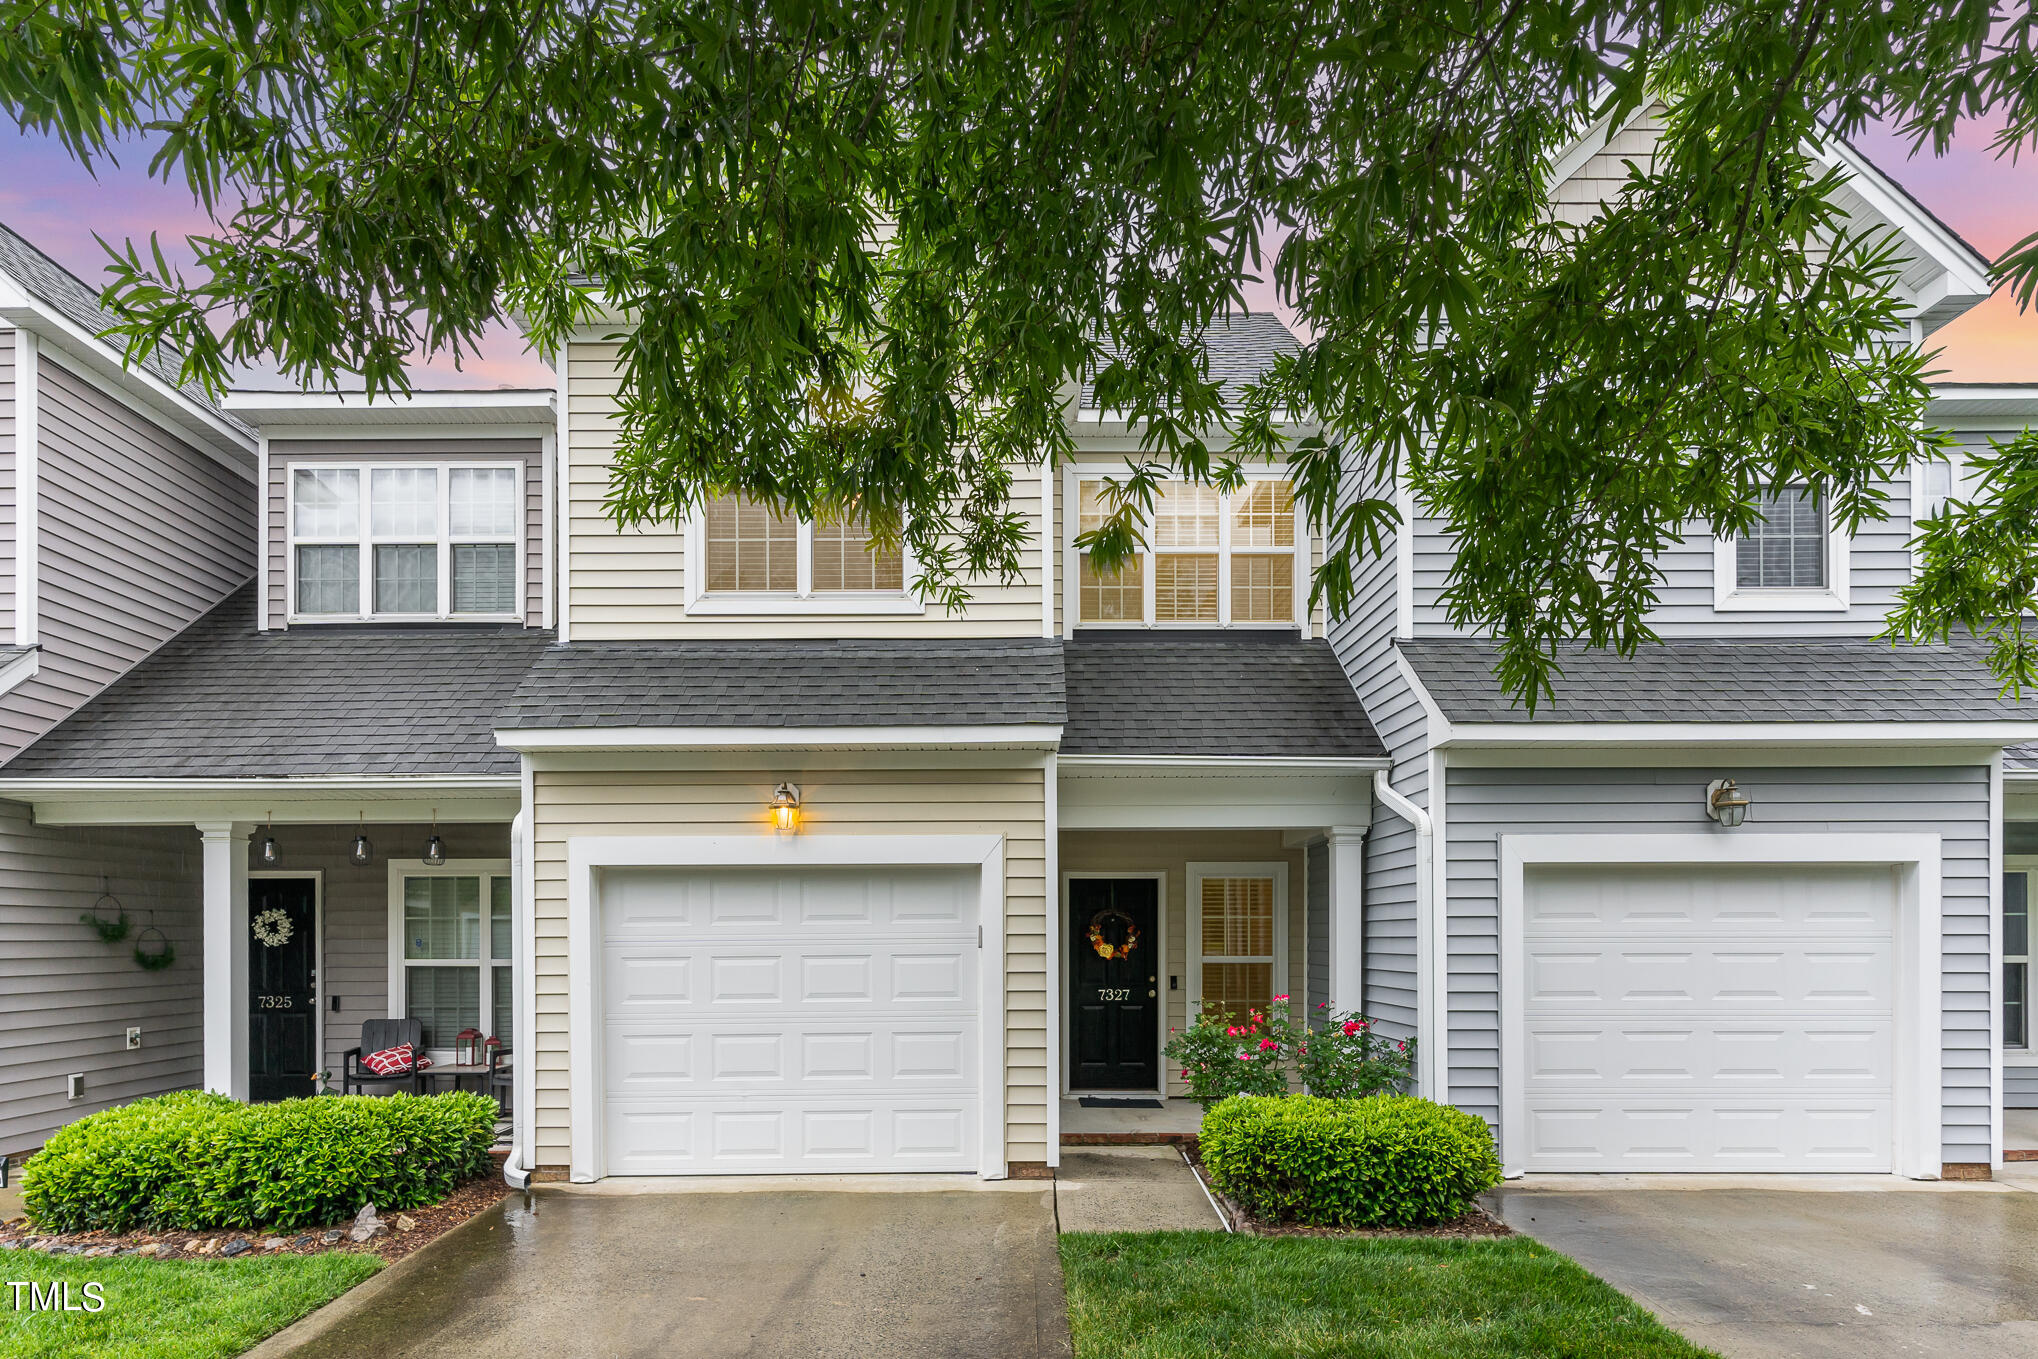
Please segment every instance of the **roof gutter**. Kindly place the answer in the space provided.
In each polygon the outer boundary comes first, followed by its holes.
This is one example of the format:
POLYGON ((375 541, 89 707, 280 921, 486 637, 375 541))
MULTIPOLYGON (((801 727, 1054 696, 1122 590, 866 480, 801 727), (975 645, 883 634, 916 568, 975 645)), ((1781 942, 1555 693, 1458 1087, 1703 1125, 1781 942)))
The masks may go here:
POLYGON ((1545 723, 1452 721, 1440 746, 1463 749, 1570 745, 1592 747, 1687 745, 1834 746, 1954 746, 1997 747, 2038 740, 2038 710, 2029 721, 1927 722, 1620 722, 1545 723))
POLYGON ((497 729, 495 738, 503 748, 525 754, 578 751, 665 751, 829 748, 851 750, 876 749, 1001 748, 1051 751, 1059 746, 1064 727, 1042 724, 1001 726, 809 727, 597 727, 497 729))

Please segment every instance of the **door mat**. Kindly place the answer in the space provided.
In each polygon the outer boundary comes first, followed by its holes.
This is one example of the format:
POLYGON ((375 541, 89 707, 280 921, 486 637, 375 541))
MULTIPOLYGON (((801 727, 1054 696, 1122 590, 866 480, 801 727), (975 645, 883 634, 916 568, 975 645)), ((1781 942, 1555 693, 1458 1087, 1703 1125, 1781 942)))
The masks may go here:
POLYGON ((1165 1106, 1160 1100, 1152 1098, 1119 1098, 1083 1096, 1079 1098, 1079 1106, 1084 1108, 1161 1109, 1165 1106))

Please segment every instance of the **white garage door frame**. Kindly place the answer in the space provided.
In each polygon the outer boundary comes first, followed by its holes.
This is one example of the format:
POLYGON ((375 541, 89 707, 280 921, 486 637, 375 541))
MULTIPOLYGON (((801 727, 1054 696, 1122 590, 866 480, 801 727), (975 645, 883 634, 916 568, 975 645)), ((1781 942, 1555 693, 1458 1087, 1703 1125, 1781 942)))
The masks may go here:
POLYGON ((1499 838, 1501 1074, 1501 1136, 1504 1174, 1521 1176, 1520 1149, 1527 1144, 1526 1066, 1527 1042, 1524 919, 1527 869, 1538 865, 1843 866, 1888 866, 1896 870, 1893 1169, 1899 1176, 1935 1180, 1942 1172, 1941 837, 1936 834, 1813 834, 1707 831, 1632 835, 1564 834, 1509 834, 1499 838))
POLYGON ((979 1178, 993 1180, 1006 1177, 1004 912, 1006 907, 1003 835, 856 835, 684 836, 568 837, 568 963, 570 1180, 581 1184, 606 1176, 600 1043, 602 1029, 596 922, 599 872, 604 869, 657 867, 750 869, 975 867, 979 869, 981 1094, 979 1178))

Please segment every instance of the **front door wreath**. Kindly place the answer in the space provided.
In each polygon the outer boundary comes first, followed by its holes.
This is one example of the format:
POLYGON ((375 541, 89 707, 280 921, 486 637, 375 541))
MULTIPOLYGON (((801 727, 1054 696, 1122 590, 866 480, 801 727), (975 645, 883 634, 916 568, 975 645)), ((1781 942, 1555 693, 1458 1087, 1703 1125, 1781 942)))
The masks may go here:
POLYGON ((1138 947, 1141 936, 1136 924, 1128 914, 1114 907, 1106 907, 1094 915, 1087 931, 1087 938, 1098 956, 1108 961, 1129 957, 1138 947), (1114 920, 1122 923, 1122 935, 1120 941, 1114 944, 1106 936, 1104 928, 1107 922, 1114 920))

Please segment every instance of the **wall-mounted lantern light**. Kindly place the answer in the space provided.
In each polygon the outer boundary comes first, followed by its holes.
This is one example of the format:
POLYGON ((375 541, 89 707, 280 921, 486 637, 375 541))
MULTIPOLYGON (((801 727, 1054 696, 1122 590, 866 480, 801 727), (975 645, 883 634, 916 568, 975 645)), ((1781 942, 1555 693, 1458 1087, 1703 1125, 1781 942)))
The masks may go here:
POLYGON ((445 844, 436 829, 436 809, 433 808, 432 832, 427 840, 422 858, 424 864, 434 867, 443 866, 446 861, 445 844))
POLYGON ((1715 779, 1706 788, 1706 809, 1708 816, 1724 827, 1731 828, 1741 826, 1752 802, 1739 791, 1733 779, 1715 779))
POLYGON ((799 787, 788 782, 781 782, 774 791, 771 803, 773 822, 776 829, 782 832, 792 832, 798 829, 800 817, 801 795, 799 787))
POLYGON ((280 852, 273 834, 273 812, 270 812, 265 823, 265 833, 259 845, 258 852, 259 861, 266 868, 274 868, 280 860, 280 852))
POLYGON ((365 833, 364 820, 361 813, 357 813, 357 835, 352 845, 349 856, 351 863, 357 866, 367 866, 372 860, 372 845, 365 833))

